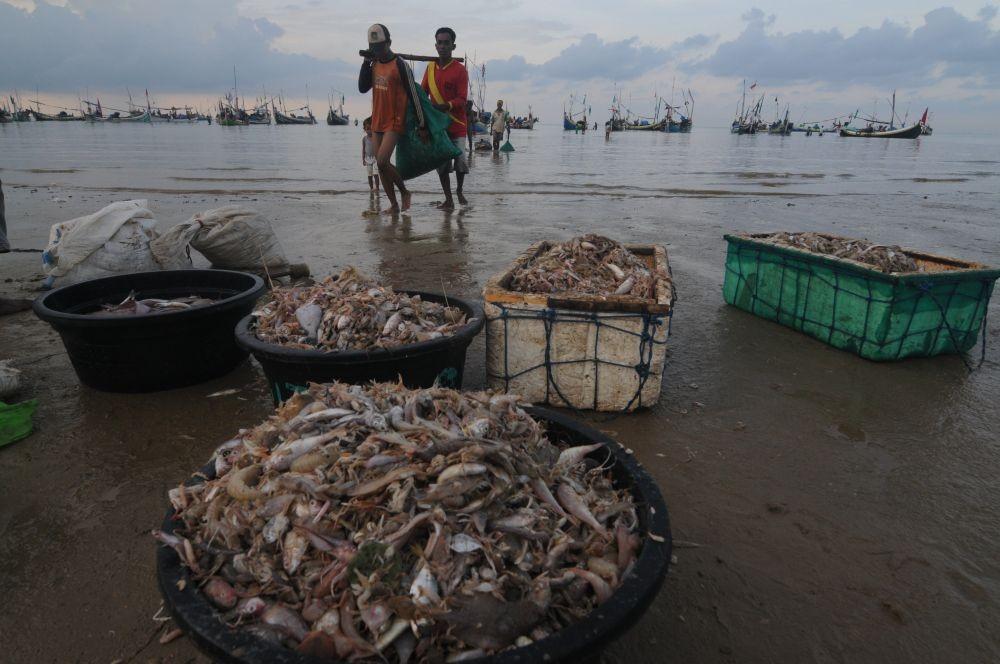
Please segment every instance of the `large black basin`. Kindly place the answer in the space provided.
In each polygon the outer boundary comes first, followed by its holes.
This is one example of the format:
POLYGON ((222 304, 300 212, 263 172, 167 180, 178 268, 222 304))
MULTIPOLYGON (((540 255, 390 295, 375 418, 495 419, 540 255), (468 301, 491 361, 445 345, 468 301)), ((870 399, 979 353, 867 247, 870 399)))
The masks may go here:
POLYGON ((119 275, 75 284, 54 290, 36 299, 32 307, 37 316, 51 325, 60 335, 80 381, 95 389, 114 392, 149 392, 196 384, 228 373, 248 356, 236 343, 232 332, 236 322, 249 313, 264 289, 263 279, 247 273, 219 270, 172 270, 119 275), (85 315, 99 309, 101 305, 122 302, 133 290, 139 299, 152 298, 168 299, 195 295, 216 300, 213 304, 180 311, 139 315, 85 315))
POLYGON ((402 380, 409 388, 428 388, 436 382, 443 387, 461 388, 467 348, 484 325, 484 312, 478 304, 454 297, 418 291, 400 291, 410 295, 419 295, 423 300, 458 307, 466 315, 467 323, 450 336, 388 349, 332 351, 293 349, 262 341, 256 337, 252 316, 245 317, 236 327, 237 342, 260 362, 268 381, 272 397, 277 405, 312 382, 320 383, 338 381, 353 384, 402 380))
MULTIPOLYGON (((632 571, 609 599, 595 608, 585 619, 530 645, 472 661, 476 664, 521 664, 596 661, 604 647, 630 628, 646 610, 659 591, 666 576, 671 555, 672 541, 667 507, 654 481, 630 454, 610 437, 563 414, 540 408, 529 408, 530 415, 546 423, 552 441, 578 445, 599 442, 606 446, 590 455, 599 462, 608 460, 615 485, 631 490, 637 510, 641 549, 632 571)), ((305 656, 242 631, 227 627, 194 582, 172 548, 162 546, 157 549, 157 578, 165 603, 177 623, 201 649, 216 661, 249 664, 318 664, 320 660, 305 656)), ((177 523, 170 508, 160 529, 171 534, 177 523)), ((214 465, 210 463, 199 471, 205 477, 214 478, 214 465)), ((202 477, 194 476, 185 484, 192 485, 203 481, 202 477)))

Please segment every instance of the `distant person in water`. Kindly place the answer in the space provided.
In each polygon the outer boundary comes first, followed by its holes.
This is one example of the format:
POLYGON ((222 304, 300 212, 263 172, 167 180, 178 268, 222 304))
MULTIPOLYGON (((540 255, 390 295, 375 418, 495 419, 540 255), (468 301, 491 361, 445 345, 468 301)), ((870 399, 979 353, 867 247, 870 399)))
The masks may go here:
POLYGON ((391 50, 390 32, 383 24, 374 24, 368 30, 369 49, 366 53, 359 73, 358 88, 362 94, 372 91, 372 125, 375 156, 382 183, 390 203, 389 214, 409 210, 411 203, 411 195, 397 169, 390 161, 397 144, 405 131, 407 106, 413 105, 421 136, 425 141, 428 137, 423 110, 419 101, 412 73, 408 65, 391 50), (400 189, 401 206, 396 199, 394 188, 400 189))
POLYGON ((475 131, 474 125, 477 120, 477 116, 474 109, 474 104, 473 100, 467 100, 466 105, 467 131, 469 150, 470 154, 473 150, 473 139, 475 131))
POLYGON ((446 113, 450 120, 448 131, 449 137, 460 153, 457 157, 446 162, 437 169, 446 200, 438 208, 445 210, 454 210, 454 202, 451 191, 450 172, 454 169, 457 185, 456 194, 460 204, 467 205, 463 192, 464 179, 469 170, 463 145, 464 140, 468 134, 468 118, 466 114, 468 83, 468 74, 464 65, 451 57, 455 47, 456 35, 453 29, 446 27, 440 27, 435 34, 435 46, 439 59, 428 63, 422 82, 422 87, 429 97, 435 109, 446 113))
POLYGON ((496 109, 493 111, 491 123, 491 131, 493 142, 493 151, 498 151, 503 138, 507 123, 507 115, 503 108, 503 101, 498 99, 496 109))
POLYGON ((370 189, 373 193, 378 193, 380 188, 379 181, 379 176, 375 171, 375 166, 376 160, 373 140, 372 123, 371 116, 364 120, 363 127, 365 132, 362 138, 362 150, 361 154, 362 164, 367 170, 367 176, 370 189))

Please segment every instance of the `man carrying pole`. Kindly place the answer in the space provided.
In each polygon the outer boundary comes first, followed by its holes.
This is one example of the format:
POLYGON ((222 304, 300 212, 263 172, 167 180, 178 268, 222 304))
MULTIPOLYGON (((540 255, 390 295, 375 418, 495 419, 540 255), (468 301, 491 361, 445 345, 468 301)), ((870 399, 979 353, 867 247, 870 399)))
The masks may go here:
POLYGON ((454 30, 445 26, 438 29, 435 35, 435 44, 439 59, 428 63, 422 82, 422 86, 429 96, 434 108, 447 114, 450 119, 448 134, 454 144, 461 152, 457 157, 446 162, 437 169, 446 200, 438 207, 443 210, 454 210, 449 172, 455 171, 457 184, 456 193, 460 204, 467 206, 468 202, 463 193, 464 177, 469 171, 463 144, 467 135, 467 116, 466 111, 468 84, 468 73, 463 64, 452 58, 456 36, 454 30))
POLYGON ((383 186, 391 205, 388 212, 392 214, 408 210, 411 204, 411 195, 397 169, 390 161, 397 144, 406 129, 406 113, 408 103, 413 105, 422 138, 427 139, 426 123, 411 71, 408 65, 392 51, 389 30, 383 24, 374 24, 368 30, 369 51, 365 52, 359 75, 358 87, 362 95, 372 89, 372 126, 375 157, 383 186), (401 205, 397 203, 394 187, 400 189, 401 205))

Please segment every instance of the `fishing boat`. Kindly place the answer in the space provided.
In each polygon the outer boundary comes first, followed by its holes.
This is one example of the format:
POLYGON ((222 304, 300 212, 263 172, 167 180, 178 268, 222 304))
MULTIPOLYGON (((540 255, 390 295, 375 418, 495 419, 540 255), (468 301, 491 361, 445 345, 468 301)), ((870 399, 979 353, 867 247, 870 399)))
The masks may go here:
POLYGON ((69 121, 80 121, 84 120, 84 116, 71 114, 64 110, 60 110, 58 114, 49 114, 43 113, 38 110, 30 110, 31 114, 37 122, 47 122, 56 121, 60 122, 69 121))
POLYGON ((869 125, 863 128, 859 128, 844 127, 840 129, 840 137, 886 138, 898 138, 913 139, 919 137, 922 133, 922 127, 919 122, 908 127, 895 128, 869 125))
POLYGON ((576 102, 575 95, 571 95, 568 110, 564 104, 563 123, 563 128, 567 131, 576 131, 585 132, 588 126, 587 117, 588 110, 586 103, 586 95, 584 95, 581 104, 581 110, 574 112, 574 107, 576 102))
MULTIPOLYGON (((776 112, 776 119, 768 126, 767 133, 771 135, 777 135, 786 136, 791 134, 794 124, 789 121, 789 108, 786 104, 786 108, 783 119, 782 117, 781 120, 776 112)), ((777 98, 775 98, 776 104, 776 111, 778 111, 777 98)))
POLYGON ((665 118, 654 122, 650 122, 644 119, 640 120, 636 123, 626 123, 623 128, 628 131, 665 131, 669 121, 665 118))
POLYGON ((332 106, 332 100, 328 98, 329 104, 329 109, 326 119, 327 125, 338 126, 349 125, 349 115, 343 112, 344 97, 342 94, 341 96, 338 110, 335 111, 332 106))
POLYGON ((860 118, 868 124, 862 128, 855 128, 848 126, 842 127, 839 132, 841 137, 885 138, 915 139, 923 134, 923 128, 926 123, 928 109, 925 109, 922 119, 911 125, 907 125, 905 116, 900 122, 900 127, 895 124, 899 118, 895 112, 896 104, 896 93, 894 89, 890 102, 890 120, 886 121, 877 119, 875 110, 870 117, 859 116, 859 110, 855 112, 848 124, 852 121, 860 118))
POLYGON ((652 117, 633 115, 631 111, 627 109, 624 127, 625 131, 667 131, 669 126, 669 113, 662 118, 658 117, 661 110, 661 104, 666 103, 664 99, 654 93, 656 100, 656 106, 652 117))
POLYGON ((0 108, 0 124, 5 124, 13 122, 12 114, 5 106, 0 108))
POLYGON ((529 106, 529 112, 527 117, 515 117, 512 121, 510 125, 512 129, 521 129, 532 130, 534 126, 538 121, 538 118, 534 116, 530 104, 529 106))
POLYGON ((317 123, 308 105, 295 109, 290 112, 286 110, 282 102, 282 111, 279 111, 273 99, 271 101, 271 109, 273 113, 275 124, 280 125, 312 125, 317 123), (296 115, 296 111, 305 111, 305 115, 296 115))
MULTIPOLYGON (((741 100, 736 117, 730 126, 731 133, 738 134, 755 134, 761 131, 766 131, 768 127, 767 123, 762 120, 760 116, 761 110, 764 100, 764 94, 755 103, 751 97, 751 105, 746 105, 747 95, 747 90, 746 81, 744 78, 741 100)), ((750 92, 754 90, 758 84, 756 81, 749 87, 750 92)))
POLYGON ((662 100, 665 105, 666 110, 667 124, 662 131, 672 133, 689 133, 693 125, 693 112, 694 100, 690 89, 682 92, 683 108, 673 104, 674 93, 672 86, 671 101, 662 100))
POLYGON ((9 109, 10 117, 10 121, 15 122, 27 122, 31 121, 31 111, 28 109, 22 106, 20 97, 15 90, 14 94, 7 97, 10 99, 11 105, 9 109))
POLYGON ((253 125, 270 125, 272 122, 271 112, 268 108, 266 103, 262 101, 251 112, 247 114, 247 120, 246 124, 253 125))

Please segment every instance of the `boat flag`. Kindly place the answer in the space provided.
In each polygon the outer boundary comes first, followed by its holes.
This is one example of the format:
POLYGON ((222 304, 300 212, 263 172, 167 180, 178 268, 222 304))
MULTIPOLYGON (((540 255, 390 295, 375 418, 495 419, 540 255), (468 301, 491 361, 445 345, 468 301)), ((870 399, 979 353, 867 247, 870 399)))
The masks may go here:
POLYGON ((752 90, 756 87, 758 83, 755 81, 750 87, 749 89, 752 90))
POLYGON ((926 124, 927 120, 927 117, 929 108, 925 108, 925 110, 921 118, 920 123, 921 125, 926 124))

